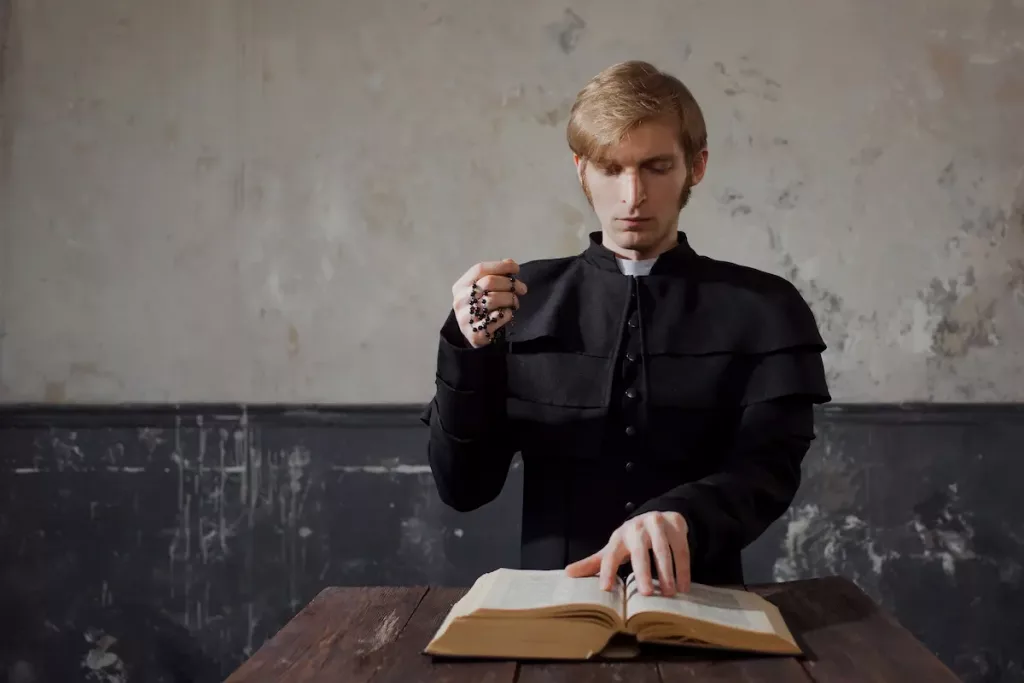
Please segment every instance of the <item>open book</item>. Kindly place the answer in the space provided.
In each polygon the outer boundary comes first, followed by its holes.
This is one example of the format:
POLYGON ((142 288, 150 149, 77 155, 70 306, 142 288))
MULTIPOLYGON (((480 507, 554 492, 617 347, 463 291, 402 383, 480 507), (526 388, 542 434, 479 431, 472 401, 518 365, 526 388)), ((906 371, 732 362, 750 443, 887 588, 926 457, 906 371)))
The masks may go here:
POLYGON ((630 657, 640 653, 639 644, 650 643, 780 654, 801 654, 800 650, 776 606, 754 593, 693 583, 689 591, 665 598, 656 590, 650 597, 640 594, 632 574, 624 581, 617 577, 613 591, 601 590, 598 577, 570 578, 561 570, 533 570, 499 569, 481 576, 461 599, 456 602, 423 653, 435 656, 530 659, 574 659, 630 657))

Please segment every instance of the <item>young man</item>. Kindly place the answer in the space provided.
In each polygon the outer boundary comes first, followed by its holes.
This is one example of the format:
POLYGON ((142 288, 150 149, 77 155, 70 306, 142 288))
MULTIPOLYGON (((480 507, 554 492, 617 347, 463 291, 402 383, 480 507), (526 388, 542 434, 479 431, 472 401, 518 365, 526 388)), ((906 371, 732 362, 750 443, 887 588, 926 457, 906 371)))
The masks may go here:
POLYGON ((788 508, 799 486, 801 462, 814 436, 812 404, 830 401, 821 355, 825 347, 810 309, 791 284, 774 275, 696 254, 678 228, 679 213, 705 172, 708 157, 704 116, 689 90, 676 78, 636 61, 615 65, 600 73, 581 91, 571 111, 567 134, 581 185, 601 225, 581 254, 517 264, 509 260, 474 265, 453 287, 454 305, 440 332, 435 395, 422 419, 430 426, 429 460, 441 500, 459 511, 473 510, 493 500, 503 487, 513 454, 521 452, 525 467, 521 557, 523 568, 564 568, 572 576, 599 575, 608 589, 616 572, 635 571, 641 593, 651 594, 655 575, 664 594, 688 589, 690 582, 742 584, 741 551, 788 508))

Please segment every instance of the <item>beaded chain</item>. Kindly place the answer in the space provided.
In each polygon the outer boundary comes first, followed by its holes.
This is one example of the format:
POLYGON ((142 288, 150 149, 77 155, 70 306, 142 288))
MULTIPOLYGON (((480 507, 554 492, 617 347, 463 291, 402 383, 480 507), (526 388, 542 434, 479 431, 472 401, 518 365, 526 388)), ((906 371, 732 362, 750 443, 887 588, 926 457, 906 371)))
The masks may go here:
MULTIPOLYGON (((470 304, 471 328, 473 332, 483 331, 491 344, 505 339, 507 325, 499 328, 493 333, 486 328, 489 322, 489 312, 486 305, 489 291, 481 290, 477 284, 473 283, 471 287, 470 304)), ((512 291, 514 292, 516 279, 515 275, 509 275, 508 278, 512 286, 512 291)), ((496 318, 503 319, 505 314, 503 309, 498 309, 496 318)), ((510 320, 509 325, 514 323, 510 320)))

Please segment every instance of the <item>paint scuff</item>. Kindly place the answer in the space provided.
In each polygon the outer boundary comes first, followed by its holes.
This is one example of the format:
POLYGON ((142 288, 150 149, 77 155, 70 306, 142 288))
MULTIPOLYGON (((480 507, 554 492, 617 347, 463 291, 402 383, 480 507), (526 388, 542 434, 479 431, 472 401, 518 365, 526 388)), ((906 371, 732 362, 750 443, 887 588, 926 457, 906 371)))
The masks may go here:
POLYGON ((124 663, 119 656, 109 649, 116 644, 117 639, 100 631, 90 630, 85 633, 85 640, 92 646, 81 662, 81 666, 85 671, 86 680, 102 683, 126 683, 127 677, 124 663))
POLYGON ((1021 573, 1018 563, 983 556, 975 549, 975 529, 971 512, 962 509, 955 482, 914 507, 914 518, 902 525, 890 527, 878 527, 853 514, 838 516, 829 513, 817 504, 809 503, 792 507, 785 518, 785 532, 781 555, 774 565, 773 576, 776 581, 790 581, 816 575, 822 571, 835 574, 855 574, 854 579, 875 585, 885 570, 887 563, 904 558, 938 566, 950 581, 955 581, 960 564, 971 561, 998 565, 1001 576, 1018 581, 1021 573), (858 567, 869 567, 870 575, 857 575, 858 567))

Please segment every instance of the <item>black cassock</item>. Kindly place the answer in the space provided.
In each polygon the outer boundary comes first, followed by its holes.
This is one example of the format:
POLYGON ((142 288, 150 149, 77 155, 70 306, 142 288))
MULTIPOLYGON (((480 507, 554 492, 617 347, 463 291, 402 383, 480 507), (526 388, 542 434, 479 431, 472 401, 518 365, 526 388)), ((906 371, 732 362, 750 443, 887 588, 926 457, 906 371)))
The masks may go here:
POLYGON ((594 232, 586 249, 576 256, 523 263, 518 277, 529 287, 504 343, 474 349, 468 345, 451 313, 440 332, 435 395, 422 418, 430 428, 428 457, 440 498, 450 507, 467 512, 492 501, 502 490, 513 455, 520 451, 524 465, 521 567, 533 569, 557 569, 602 549, 612 532, 628 519, 650 511, 678 511, 688 520, 692 580, 712 584, 742 584, 741 551, 787 510, 800 484, 801 462, 814 436, 813 404, 830 401, 821 354, 825 347, 811 310, 792 283, 771 274, 696 254, 681 231, 676 246, 659 257, 649 275, 638 277, 621 274, 614 255, 594 232))

